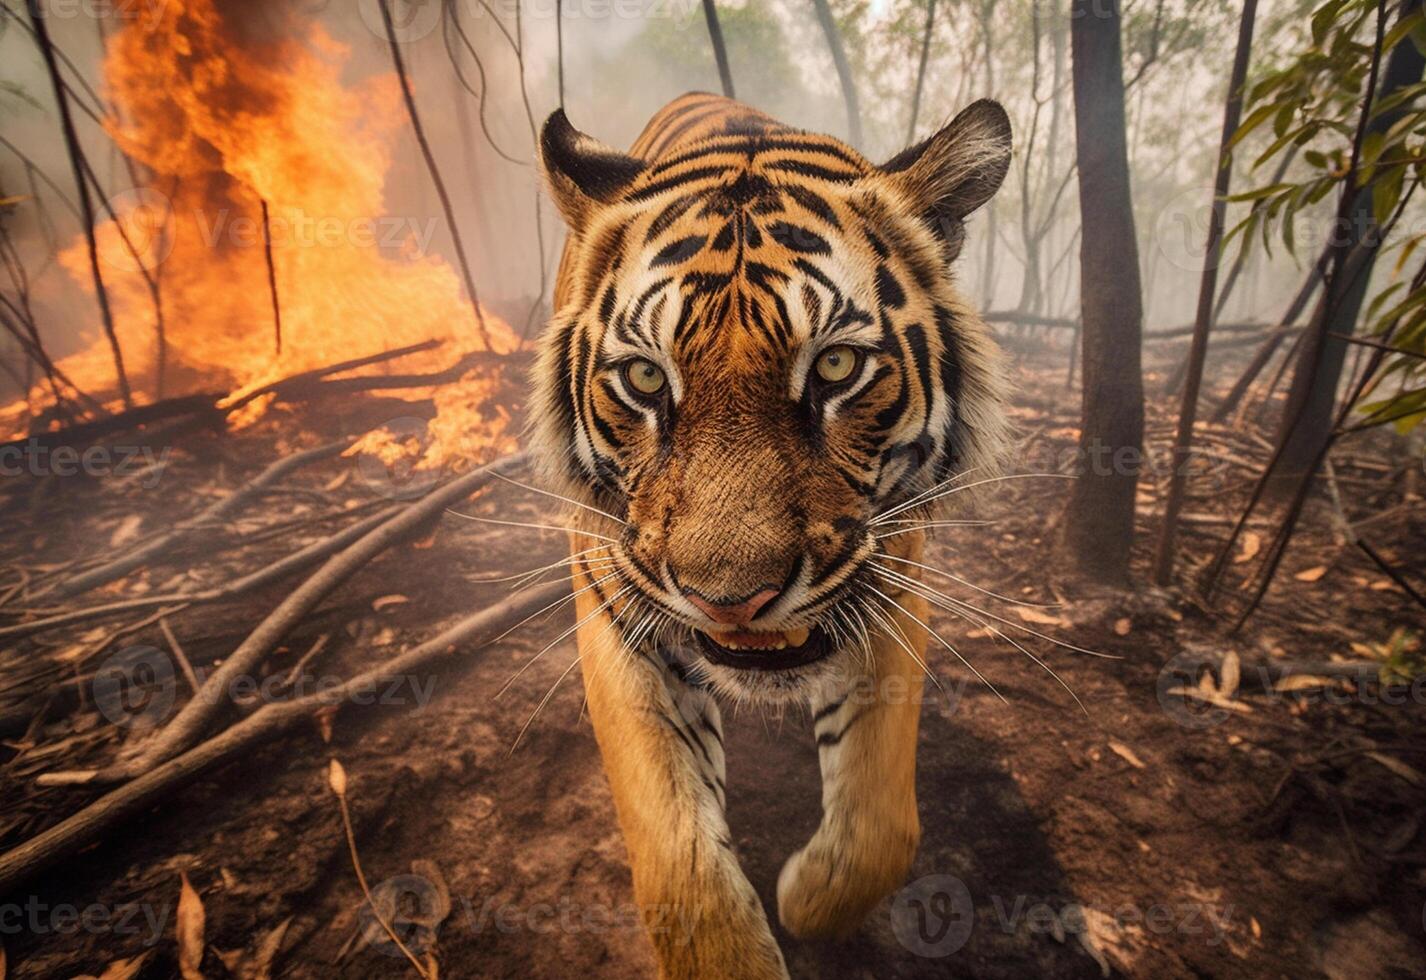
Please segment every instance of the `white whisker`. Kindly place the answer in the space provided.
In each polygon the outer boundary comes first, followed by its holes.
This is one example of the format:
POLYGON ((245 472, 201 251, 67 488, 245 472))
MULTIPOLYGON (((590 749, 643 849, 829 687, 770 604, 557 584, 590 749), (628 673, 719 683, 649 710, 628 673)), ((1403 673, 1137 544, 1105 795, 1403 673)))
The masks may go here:
POLYGON ((618 543, 616 539, 577 528, 533 523, 510 521, 464 514, 448 508, 447 513, 467 520, 506 526, 544 530, 559 531, 579 535, 614 544, 618 543))
POLYGON ((923 563, 884 553, 873 557, 884 558, 916 567, 933 573, 955 582, 965 587, 988 596, 1014 605, 1044 608, 1055 608, 1061 606, 1061 603, 1044 603, 1023 601, 997 593, 974 584, 945 571, 923 563))
POLYGON ((540 488, 525 484, 497 473, 493 473, 498 479, 525 490, 557 499, 576 507, 608 519, 622 526, 628 526, 627 522, 603 510, 562 495, 540 488))
POLYGON ((627 586, 612 595, 588 614, 558 636, 526 662, 493 696, 497 699, 503 695, 517 679, 548 651, 568 637, 609 607, 623 595, 632 590, 632 586, 627 586))
MULTIPOLYGON (((590 553, 606 549, 607 545, 599 545, 580 552, 566 556, 557 561, 524 572, 490 578, 478 577, 472 578, 468 581, 484 584, 499 583, 521 579, 565 565, 576 564, 581 557, 590 553)), ((607 559, 598 558, 589 560, 586 564, 596 561, 614 561, 612 556, 607 559)))
POLYGON ((868 522, 868 526, 875 526, 889 518, 912 507, 925 505, 939 499, 981 486, 1001 482, 1034 478, 1053 478, 1071 480, 1077 479, 1074 475, 1053 473, 1028 473, 1008 475, 984 479, 967 484, 942 490, 927 498, 916 502, 903 504, 868 522))
MULTIPOLYGON (((887 632, 888 637, 898 643, 917 664, 938 689, 943 689, 943 685, 920 656, 916 654, 909 644, 909 639, 894 620, 889 618, 888 613, 877 608, 874 603, 869 603, 864 606, 866 612, 883 624, 892 626, 898 635, 887 632)), ((878 591, 872 587, 868 586, 874 592, 878 591)))
POLYGON ((925 498, 939 490, 949 486, 957 481, 984 467, 974 467, 974 468, 954 474, 946 479, 938 482, 916 494, 912 497, 876 516, 878 518, 885 518, 919 505, 925 498))
POLYGON ((1088 716, 1088 711, 1078 696, 1060 676, 1043 661, 1017 641, 994 626, 967 613, 937 601, 934 597, 903 582, 900 586, 913 592, 947 612, 988 631, 993 635, 1013 646, 1033 662, 1052 676, 1057 683, 1066 690, 1083 712, 1088 716))
POLYGON ((866 586, 873 592, 898 608, 904 614, 944 646, 1003 702, 1009 704, 1008 700, 967 660, 960 654, 958 650, 927 624, 923 622, 890 597, 871 586, 866 586))
POLYGON ((1119 660, 1121 657, 1079 647, 1002 617, 932 588, 899 572, 883 569, 878 574, 890 576, 895 580, 909 581, 924 589, 933 592, 937 596, 946 601, 968 610, 1066 649, 1103 659, 1119 660))

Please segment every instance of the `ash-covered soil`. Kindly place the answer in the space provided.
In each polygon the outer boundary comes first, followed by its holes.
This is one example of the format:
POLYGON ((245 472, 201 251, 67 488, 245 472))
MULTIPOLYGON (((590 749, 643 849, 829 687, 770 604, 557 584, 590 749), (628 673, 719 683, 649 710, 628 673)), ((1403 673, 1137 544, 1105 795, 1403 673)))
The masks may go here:
MULTIPOLYGON (((1370 690, 1265 694, 1250 668, 1275 662, 1326 662, 1403 625, 1421 628, 1410 604, 1359 551, 1334 542, 1327 503, 1317 501, 1260 613, 1234 634, 1230 617, 1175 593, 1096 594, 1072 583, 1054 557, 1054 523, 1064 500, 1059 480, 1008 483, 985 504, 996 525, 940 532, 927 560, 989 590, 1066 604, 1031 616, 947 582, 947 590, 1018 623, 1119 659, 1093 658, 1036 641, 1030 645, 1080 698, 1085 710, 1027 656, 942 614, 932 622, 997 686, 1004 703, 941 649, 929 657, 942 688, 928 687, 922 718, 918 781, 924 840, 911 883, 847 943, 808 943, 780 934, 792 977, 1426 977, 1426 792, 1410 775, 1426 767, 1422 697, 1386 704, 1370 690), (1232 652, 1244 663, 1242 710, 1206 712, 1161 682, 1163 664, 1182 652, 1232 652)), ((368 917, 328 775, 330 758, 342 762, 361 869, 412 944, 431 953, 444 977, 625 977, 652 975, 651 951, 633 916, 629 873, 572 658, 571 616, 563 608, 486 649, 462 652, 448 668, 376 693, 381 704, 347 707, 194 782, 0 901, 0 934, 13 978, 99 976, 117 959, 145 955, 139 977, 178 976, 175 926, 182 873, 206 910, 204 976, 243 975, 243 960, 285 923, 270 971, 275 978, 415 975, 368 917), (553 686, 554 691, 516 748, 516 736, 553 686), (104 909, 77 925, 64 910, 104 909), (543 650, 504 695, 496 692, 543 650)), ((324 633, 328 642, 304 668, 313 679, 344 676, 404 649, 510 590, 487 581, 560 559, 560 534, 483 525, 447 515, 431 535, 391 550, 335 593, 289 637, 266 670, 288 672, 324 633)), ((178 449, 156 492, 99 479, 13 491, 5 502, 8 567, 33 570, 108 543, 135 512, 145 534, 241 482, 271 459, 296 420, 276 418, 245 434, 178 449)), ((70 653, 96 641, 87 626, 0 646, 0 705, 44 679, 77 692, 7 739, 0 760, 0 846, 7 849, 97 797, 93 789, 37 787, 38 773, 101 764, 143 732, 113 723, 86 698, 84 677, 95 668, 70 653)), ((817 826, 820 782, 807 718, 729 711, 729 819, 738 853, 774 920, 777 870, 817 826)), ((103 599, 141 593, 184 575, 217 581, 277 557, 331 524, 264 538, 240 523, 255 543, 238 549, 192 546, 104 591, 103 599)), ((224 657, 293 586, 289 581, 235 601, 173 613, 168 622, 197 668, 224 657)), ((351 460, 314 466, 243 515, 253 528, 374 498, 351 460)), ((1051 459, 1074 443, 1068 410, 1025 401, 1020 413, 1027 463, 1051 459)), ((475 499, 464 512, 539 523, 557 513, 549 500, 504 486, 475 499)), ((1200 514, 1234 515, 1250 473, 1229 471, 1190 502, 1200 514)), ((1418 500, 1378 536, 1404 561, 1426 543, 1418 500)), ((1184 539, 1189 561, 1202 564, 1223 527, 1200 520, 1184 539)), ((1156 489, 1146 485, 1139 570, 1148 568, 1156 489)), ((107 646, 166 643, 153 623, 107 646)))

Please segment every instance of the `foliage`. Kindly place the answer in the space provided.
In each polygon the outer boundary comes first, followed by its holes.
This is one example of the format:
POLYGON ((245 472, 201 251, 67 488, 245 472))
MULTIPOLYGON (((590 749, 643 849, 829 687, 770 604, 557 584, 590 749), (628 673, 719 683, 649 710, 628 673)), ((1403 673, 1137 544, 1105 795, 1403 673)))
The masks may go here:
MULTIPOLYGON (((1426 288, 1420 276, 1408 283, 1405 270, 1426 234, 1404 232, 1400 218, 1426 175, 1426 82, 1411 84, 1373 102, 1356 169, 1352 168, 1352 152, 1376 39, 1380 0, 1326 0, 1310 14, 1310 43, 1283 64, 1260 75, 1244 96, 1246 115, 1231 144, 1236 149, 1266 129, 1271 141, 1250 162, 1254 171, 1296 149, 1309 170, 1305 176, 1257 187, 1228 199, 1253 204, 1246 217, 1229 232, 1228 240, 1241 235, 1240 248, 1249 249, 1256 240, 1269 252, 1275 230, 1290 253, 1299 245, 1294 231, 1303 212, 1342 194, 1368 194, 1373 232, 1384 235, 1383 252, 1395 251, 1388 282, 1380 286, 1364 315, 1364 331, 1382 338, 1393 349, 1370 384, 1373 397, 1358 407, 1367 414, 1364 424, 1394 423, 1403 433, 1426 419, 1426 288)), ((1387 10, 1381 55, 1383 64, 1398 45, 1413 44, 1426 51, 1426 17, 1419 8, 1392 21, 1394 10, 1387 10)))
POLYGON ((1358 654, 1381 662, 1380 675, 1382 683, 1411 683, 1415 678, 1426 675, 1426 651, 1419 635, 1404 627, 1398 627, 1383 642, 1351 643, 1352 649, 1358 654))

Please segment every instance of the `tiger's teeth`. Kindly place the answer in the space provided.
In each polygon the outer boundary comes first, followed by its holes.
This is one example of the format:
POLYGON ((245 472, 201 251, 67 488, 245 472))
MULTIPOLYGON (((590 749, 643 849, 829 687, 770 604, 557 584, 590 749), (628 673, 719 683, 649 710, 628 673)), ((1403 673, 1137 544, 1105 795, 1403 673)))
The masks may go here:
POLYGON ((784 635, 787 646, 798 647, 806 643, 810 635, 810 629, 803 627, 797 628, 785 631, 784 635))

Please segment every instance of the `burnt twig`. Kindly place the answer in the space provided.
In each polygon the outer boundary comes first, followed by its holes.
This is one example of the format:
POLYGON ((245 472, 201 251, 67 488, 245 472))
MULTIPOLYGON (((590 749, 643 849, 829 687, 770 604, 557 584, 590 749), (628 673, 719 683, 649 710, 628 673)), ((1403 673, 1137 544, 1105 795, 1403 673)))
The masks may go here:
POLYGON ((223 732, 143 773, 127 784, 99 798, 71 816, 0 856, 0 894, 9 894, 51 864, 91 844, 121 822, 143 812, 200 775, 249 753, 253 747, 275 738, 327 708, 341 704, 379 684, 415 671, 437 669, 462 647, 481 648, 530 615, 567 593, 567 583, 555 583, 513 596, 460 621, 406 653, 351 678, 341 686, 298 699, 266 705, 223 732))

